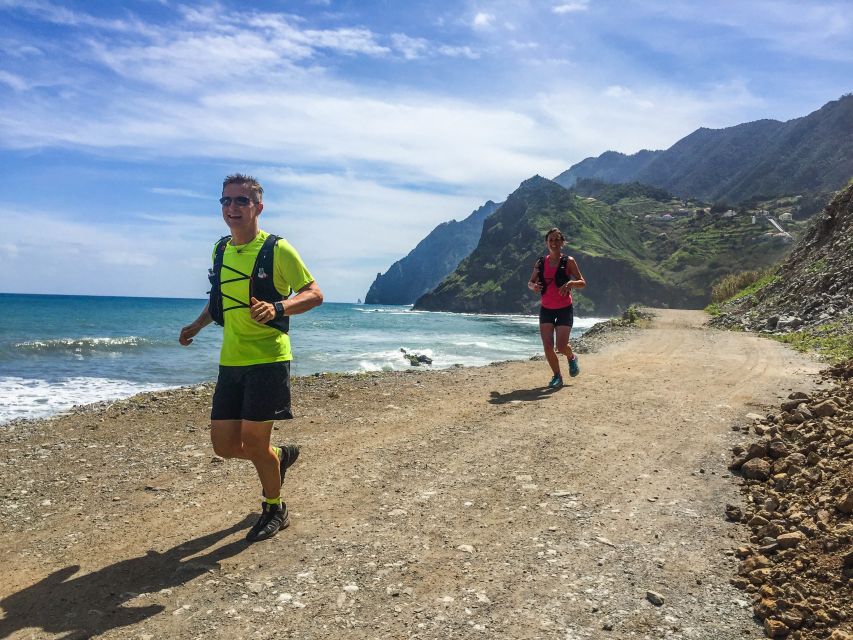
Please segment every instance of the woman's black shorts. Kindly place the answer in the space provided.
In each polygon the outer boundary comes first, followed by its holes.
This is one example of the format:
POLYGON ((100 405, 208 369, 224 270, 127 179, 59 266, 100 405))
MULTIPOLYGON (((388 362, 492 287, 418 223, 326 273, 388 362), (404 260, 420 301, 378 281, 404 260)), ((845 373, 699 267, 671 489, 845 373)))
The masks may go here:
POLYGON ((278 362, 244 366, 220 366, 212 403, 211 420, 247 420, 261 422, 276 420, 291 419, 290 361, 278 362))
POLYGON ((566 307, 558 309, 548 309, 540 306, 539 321, 540 324, 552 324, 555 326, 573 326, 573 304, 566 307))

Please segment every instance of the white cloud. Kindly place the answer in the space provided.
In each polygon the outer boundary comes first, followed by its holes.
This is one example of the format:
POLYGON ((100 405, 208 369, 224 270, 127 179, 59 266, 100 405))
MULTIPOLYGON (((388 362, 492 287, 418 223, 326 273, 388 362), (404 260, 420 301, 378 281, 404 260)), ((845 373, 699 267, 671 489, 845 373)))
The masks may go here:
POLYGON ((440 53, 449 57, 462 57, 474 60, 479 59, 482 55, 468 46, 459 46, 441 45, 438 49, 440 53))
POLYGON ((625 87, 617 85, 614 85, 609 87, 605 90, 604 94, 609 97, 624 97, 629 96, 632 94, 631 90, 625 87))
POLYGON ((436 56, 457 57, 462 57, 470 59, 478 59, 480 55, 469 46, 458 46, 434 43, 424 38, 416 38, 397 33, 391 36, 392 45, 394 50, 402 55, 407 60, 414 60, 436 56))
POLYGON ((568 2, 556 5, 552 8, 552 12, 559 14, 573 13, 588 10, 589 6, 589 0, 580 0, 572 2, 568 2))
POLYGON ((390 50, 386 47, 378 44, 375 40, 375 36, 367 29, 349 29, 323 30, 307 30, 302 33, 311 47, 317 49, 329 49, 343 53, 355 53, 374 56, 387 54, 390 50))
POLYGON ((6 71, 0 70, 0 83, 5 84, 16 91, 23 91, 29 88, 28 84, 22 77, 6 71))
POLYGON ((495 16, 492 14, 484 12, 478 12, 474 17, 472 22, 472 26, 477 29, 481 29, 488 28, 492 26, 495 20, 495 16))
MULTIPOLYGON (((405 254, 435 226, 454 217, 464 216, 483 203, 471 194, 454 195, 412 190, 406 187, 384 184, 356 174, 302 173, 274 168, 263 168, 258 171, 267 192, 282 194, 267 199, 265 213, 267 221, 280 219, 285 227, 294 222, 299 234, 304 233, 306 242, 314 242, 315 233, 329 238, 329 250, 337 253, 344 244, 347 254, 358 259, 370 259, 376 252, 405 254), (392 220, 396 234, 376 233, 392 220)), ((331 256, 318 256, 324 261, 331 256)))
POLYGON ((509 45, 514 49, 520 51, 540 49, 540 44, 536 42, 523 42, 515 40, 510 40, 509 45))
MULTIPOLYGON (((743 121, 744 112, 753 111, 764 103, 750 94, 745 85, 733 83, 725 86, 710 87, 705 91, 678 90, 668 87, 645 86, 632 88, 620 86, 612 86, 598 91, 582 85, 566 87, 559 91, 540 94, 535 101, 541 113, 538 119, 542 121, 549 120, 557 139, 571 140, 571 162, 609 150, 615 150, 629 154, 644 149, 656 149, 667 148, 699 126, 720 127, 730 126, 743 121)), ((550 178, 569 167, 570 162, 562 166, 543 167, 543 172, 551 168, 550 178)))
POLYGON ((69 218, 65 215, 35 211, 16 211, 6 228, 16 240, 18 250, 9 257, 9 268, 0 269, 0 290, 78 294, 179 296, 203 295, 207 257, 215 240, 213 226, 209 237, 203 237, 204 226, 181 225, 180 216, 176 216, 167 223, 155 224, 120 221, 111 226, 69 218), (40 264, 40 269, 32 269, 33 264, 40 264))
POLYGON ((189 190, 188 189, 178 188, 153 187, 149 191, 161 195, 174 196, 186 198, 201 199, 209 199, 209 194, 204 194, 189 190))
POLYGON ((45 0, 3 0, 0 4, 0 8, 8 8, 24 11, 48 22, 69 27, 89 27, 109 31, 123 33, 146 34, 150 35, 154 33, 147 24, 134 18, 122 19, 103 19, 84 12, 72 10, 45 0))
POLYGON ((4 255, 9 258, 13 258, 16 257, 19 251, 17 245, 10 243, 4 243, 0 245, 0 254, 4 255))
MULTIPOLYGON (((678 20, 696 30, 700 30, 709 25, 725 28, 743 38, 765 42, 773 50, 790 53, 798 58, 805 57, 849 63, 853 56, 853 40, 848 35, 853 31, 853 15, 848 1, 838 2, 803 3, 796 0, 758 0, 740 3, 727 3, 724 10, 709 10, 703 5, 647 0, 642 7, 651 16, 659 15, 669 20, 678 20)), ((672 42, 672 49, 683 46, 683 42, 672 42)), ((652 37, 659 38, 660 34, 656 33, 652 37)), ((676 35, 672 40, 680 40, 676 35)))
POLYGON ((430 47, 427 40, 423 38, 416 38, 410 37, 404 34, 396 33, 391 36, 392 42, 395 49, 402 53, 405 59, 410 60, 421 58, 428 54, 430 47))
POLYGON ((540 150, 546 148, 550 133, 527 115, 506 105, 480 105, 423 95, 361 95, 345 84, 321 85, 316 93, 300 92, 299 87, 280 91, 235 92, 219 87, 209 96, 202 95, 197 103, 160 96, 157 100, 116 98, 116 102, 86 113, 63 109, 60 121, 51 104, 29 104, 27 109, 0 110, 0 128, 8 142, 25 147, 58 144, 83 144, 90 148, 110 149, 123 147, 170 157, 221 157, 226 142, 230 159, 269 163, 286 161, 288 165, 328 163, 338 167, 362 166, 415 183, 442 183, 490 192, 534 173, 544 157, 540 150))

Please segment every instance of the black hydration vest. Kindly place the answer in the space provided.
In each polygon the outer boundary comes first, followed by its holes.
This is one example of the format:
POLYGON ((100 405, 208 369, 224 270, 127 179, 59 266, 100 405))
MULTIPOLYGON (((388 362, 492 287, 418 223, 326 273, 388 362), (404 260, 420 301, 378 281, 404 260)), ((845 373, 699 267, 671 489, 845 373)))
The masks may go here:
MULTIPOLYGON (((277 291, 273 281, 273 264, 274 248, 280 237, 269 234, 257 255, 251 275, 245 274, 222 263, 226 246, 231 238, 230 234, 221 238, 218 242, 215 250, 213 267, 209 271, 208 278, 211 284, 208 309, 210 315, 215 323, 224 326, 226 311, 239 308, 249 308, 250 305, 223 293, 221 289, 222 284, 249 279, 249 299, 253 297, 266 302, 274 303, 289 297, 277 291), (237 275, 230 279, 222 280, 223 267, 237 275), (225 298, 233 302, 232 306, 225 307, 225 298)), ((285 333, 289 332, 289 317, 272 320, 264 324, 285 333)))
MULTIPOLYGON (((554 282, 558 288, 567 283, 570 279, 569 275, 566 273, 566 269, 568 258, 566 255, 561 255, 560 261, 554 278, 554 282)), ((548 256, 541 256, 535 265, 538 272, 538 280, 541 287, 542 287, 540 293, 544 295, 547 286, 544 275, 544 266, 545 262, 548 258, 548 256)))

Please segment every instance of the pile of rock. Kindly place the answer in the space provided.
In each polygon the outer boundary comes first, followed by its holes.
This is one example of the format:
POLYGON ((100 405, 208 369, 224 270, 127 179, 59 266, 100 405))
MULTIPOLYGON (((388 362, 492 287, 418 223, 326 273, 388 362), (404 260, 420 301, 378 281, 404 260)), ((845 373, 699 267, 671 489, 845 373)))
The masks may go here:
POLYGON ((853 279, 849 276, 853 269, 853 183, 843 190, 827 205, 822 214, 815 217, 809 230, 778 270, 775 281, 753 295, 738 299, 724 305, 721 314, 711 322, 719 326, 744 328, 748 330, 786 333, 797 330, 816 328, 831 322, 841 322, 847 328, 853 329, 853 279))
POLYGON ((754 613, 763 621, 768 637, 853 639, 853 482, 853 365, 852 361, 826 372, 840 379, 836 386, 811 396, 800 392, 793 393, 781 406, 781 413, 756 418, 752 429, 762 437, 746 446, 736 446, 730 468, 742 474, 747 505, 745 509, 732 505, 726 507, 727 519, 746 523, 751 531, 750 544, 735 551, 742 561, 732 584, 754 595, 754 613))
POLYGON ((411 366, 420 366, 421 364, 432 365, 433 360, 427 356, 423 354, 412 353, 408 353, 405 348, 400 348, 404 358, 408 360, 411 366))

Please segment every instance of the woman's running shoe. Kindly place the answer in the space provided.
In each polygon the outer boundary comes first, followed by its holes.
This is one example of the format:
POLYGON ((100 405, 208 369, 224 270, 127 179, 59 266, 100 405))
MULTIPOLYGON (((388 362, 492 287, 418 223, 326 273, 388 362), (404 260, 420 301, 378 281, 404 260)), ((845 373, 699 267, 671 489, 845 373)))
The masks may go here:
POLYGON ((558 388, 563 386, 563 381, 561 375, 554 375, 548 385, 549 388, 558 388))
POLYGON ((574 359, 569 360, 569 371, 571 377, 576 377, 580 372, 577 354, 572 358, 574 359))

